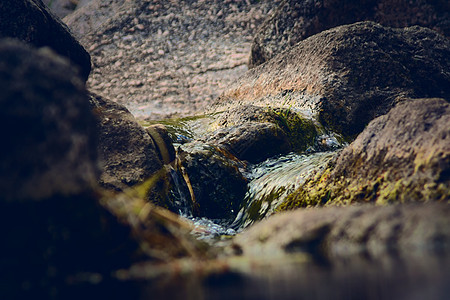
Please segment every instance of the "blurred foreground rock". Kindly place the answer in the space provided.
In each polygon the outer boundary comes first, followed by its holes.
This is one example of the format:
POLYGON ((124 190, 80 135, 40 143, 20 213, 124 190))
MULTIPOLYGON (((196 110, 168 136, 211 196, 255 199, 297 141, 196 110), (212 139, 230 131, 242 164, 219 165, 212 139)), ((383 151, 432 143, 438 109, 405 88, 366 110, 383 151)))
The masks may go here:
POLYGON ((0 151, 2 159, 0 165, 0 224, 2 240, 0 267, 2 271, 0 297, 7 299, 30 297, 57 298, 72 285, 94 285, 111 280, 112 271, 128 267, 134 262, 146 259, 164 261, 179 257, 200 257, 204 251, 198 243, 189 238, 190 224, 171 213, 146 202, 138 192, 131 190, 119 195, 102 191, 97 185, 99 174, 97 162, 98 126, 90 106, 84 84, 67 60, 63 59, 47 48, 38 50, 32 49, 18 41, 1 40, 0 45, 0 124, 3 146, 0 151))
POLYGON ((424 255, 444 255, 448 252, 450 245, 450 205, 443 203, 418 204, 381 206, 365 205, 345 207, 337 207, 306 209, 301 209, 276 215, 253 226, 234 238, 235 250, 249 256, 277 257, 295 253, 308 253, 318 259, 329 260, 338 265, 340 259, 368 260, 373 259, 389 259, 393 253, 400 257, 420 257, 424 255))
POLYGON ((48 46, 60 55, 67 58, 79 67, 81 77, 86 81, 91 71, 91 66, 90 55, 72 35, 66 25, 56 18, 40 0, 2 0, 0 3, 0 38, 10 37, 19 39, 36 47, 41 47, 48 46))

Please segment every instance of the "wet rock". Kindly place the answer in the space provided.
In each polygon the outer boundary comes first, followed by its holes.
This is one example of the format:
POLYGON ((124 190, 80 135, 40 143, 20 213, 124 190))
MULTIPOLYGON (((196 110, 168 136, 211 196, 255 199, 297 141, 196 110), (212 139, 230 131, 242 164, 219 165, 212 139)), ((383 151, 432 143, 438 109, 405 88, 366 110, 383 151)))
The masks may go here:
POLYGON ((167 129, 164 125, 160 124, 154 124, 147 127, 146 128, 147 133, 149 134, 152 140, 155 145, 160 159, 163 163, 167 165, 173 163, 176 157, 176 153, 171 138, 167 129))
POLYGON ((286 109, 279 109, 263 108, 251 105, 240 105, 223 113, 217 122, 218 128, 202 141, 222 147, 240 159, 255 163, 260 162, 275 155, 284 154, 288 153, 294 150, 299 151, 303 151, 313 144, 317 135, 317 131, 315 126, 311 120, 308 120, 286 109))
POLYGON ((255 257, 262 256, 279 257, 287 254, 300 253, 307 253, 320 260, 330 261, 334 264, 338 264, 343 259, 352 258, 354 262, 359 256, 367 260, 382 258, 386 259, 392 255, 396 257, 421 257, 425 254, 432 255, 446 252, 450 246, 450 222, 448 216, 450 212, 450 206, 443 203, 429 203, 425 204, 394 205, 382 207, 369 205, 307 209, 301 209, 286 213, 275 215, 255 225, 238 235, 234 240, 234 248, 242 251, 244 255, 255 257))
POLYGON ((232 220, 236 215, 247 188, 247 181, 238 169, 244 165, 232 155, 222 149, 199 142, 193 142, 182 145, 178 150, 178 155, 180 160, 181 170, 184 174, 185 180, 190 185, 194 216, 204 216, 213 219, 225 219, 232 220))
POLYGON ((348 137, 353 136, 362 131, 365 125, 374 118, 385 113, 404 97, 437 97, 450 98, 450 75, 442 70, 449 70, 450 43, 448 39, 429 29, 418 27, 399 29, 387 28, 372 22, 362 22, 356 24, 341 26, 322 32, 307 39, 262 65, 249 71, 234 84, 217 100, 215 108, 221 111, 237 105, 242 102, 264 107, 284 107, 308 116, 317 117, 322 124, 331 129, 348 137))
POLYGON ((255 163, 259 162, 269 157, 279 154, 284 154, 290 152, 292 149, 287 136, 276 124, 265 122, 266 123, 249 122, 244 124, 220 129, 215 131, 212 136, 205 140, 206 142, 220 146, 240 159, 255 163))
POLYGON ((257 33, 253 42, 249 63, 249 67, 254 67, 265 62, 298 42, 322 31, 338 26, 363 21, 373 21, 388 27, 406 27, 416 25, 433 29, 447 37, 450 37, 450 28, 449 15, 450 7, 447 1, 396 1, 388 0, 378 1, 368 0, 356 2, 352 1, 322 0, 308 1, 287 0, 282 2, 276 11, 266 20, 257 33))
POLYGON ((416 201, 424 202, 429 201, 448 201, 450 197, 450 143, 448 138, 450 134, 450 105, 444 99, 410 99, 398 105, 387 114, 373 120, 354 142, 343 150, 326 170, 318 174, 304 186, 295 192, 286 203, 285 208, 312 205, 343 205, 356 202, 375 202, 380 204, 416 201))
POLYGON ((103 172, 100 178, 100 182, 102 186, 118 190, 123 190, 129 187, 142 182, 150 177, 164 166, 158 155, 156 147, 151 137, 141 125, 139 125, 131 113, 123 106, 99 96, 91 94, 90 103, 96 115, 99 119, 99 146, 100 158, 103 172))
POLYGON ((48 46, 59 54, 67 58, 79 67, 81 76, 87 81, 91 68, 90 56, 77 40, 71 34, 67 26, 49 12, 48 8, 43 4, 41 0, 5 0, 0 2, 0 38, 10 37, 19 39, 36 47, 41 47, 48 46))

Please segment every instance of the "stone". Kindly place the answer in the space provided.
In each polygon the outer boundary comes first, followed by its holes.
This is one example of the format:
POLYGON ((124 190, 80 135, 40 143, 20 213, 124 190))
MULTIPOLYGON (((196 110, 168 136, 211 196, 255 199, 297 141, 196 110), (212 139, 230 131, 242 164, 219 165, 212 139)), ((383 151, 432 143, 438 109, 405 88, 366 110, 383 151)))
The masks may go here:
POLYGON ((444 71, 450 68, 450 40, 432 30, 416 26, 403 29, 392 29, 370 22, 360 22, 355 24, 340 26, 320 33, 300 42, 295 46, 264 64, 250 70, 224 92, 214 105, 212 111, 223 111, 242 104, 250 104, 262 107, 282 107, 319 120, 325 127, 350 139, 354 138, 373 119, 388 112, 397 102, 406 97, 416 98, 425 97, 438 97, 450 99, 450 75, 444 71))
POLYGON ((214 131, 212 135, 204 140, 207 142, 221 147, 234 155, 238 158, 253 163, 260 162, 272 156, 280 154, 286 154, 292 150, 288 137, 282 129, 275 124, 267 122, 262 123, 254 122, 248 122, 243 124, 224 128, 214 131))
POLYGON ((91 70, 91 66, 90 55, 72 35, 69 31, 68 27, 52 14, 47 7, 43 4, 41 0, 4 0, 0 2, 0 38, 5 38, 7 37, 19 39, 36 47, 49 47, 59 54, 67 58, 78 67, 82 77, 86 82, 91 70))
POLYGON ((156 147, 151 137, 142 126, 138 123, 134 117, 124 106, 97 95, 91 94, 90 101, 92 108, 99 120, 99 154, 103 172, 100 178, 100 184, 104 187, 116 190, 124 190, 132 186, 143 182, 155 173, 163 168, 163 164, 158 155, 156 147))
POLYGON ((92 114, 83 80, 78 76, 77 72, 68 61, 47 48, 36 50, 21 42, 4 38, 0 43, 0 127, 2 139, 0 170, 0 233, 2 237, 1 258, 0 262, 2 287, 0 294, 1 298, 20 298, 28 293, 35 296, 38 291, 44 293, 43 298, 59 295, 60 288, 68 282, 70 276, 80 273, 94 273, 96 278, 108 277, 111 271, 129 265, 135 258, 142 258, 137 241, 132 238, 129 224, 120 224, 110 211, 104 208, 99 201, 101 192, 97 187, 99 172, 97 164, 97 122, 92 114))
POLYGON ((235 237, 233 241, 235 250, 246 256, 255 257, 278 257, 298 253, 305 253, 324 261, 331 261, 334 265, 350 259, 354 262, 360 257, 366 260, 376 260, 385 259, 393 254, 397 257, 404 258, 416 258, 446 252, 450 246, 450 222, 448 216, 450 212, 450 205, 443 203, 428 203, 426 204, 409 204, 384 206, 364 205, 356 205, 345 207, 334 207, 307 209, 300 209, 293 211, 274 215, 247 229, 235 237))
POLYGON ((1 174, 0 187, 3 199, 7 201, 27 201, 31 199, 38 200, 57 194, 64 196, 76 195, 89 189, 96 184, 99 172, 97 165, 97 142, 96 121, 91 112, 83 81, 79 78, 77 72, 69 63, 48 48, 36 51, 15 40, 1 40, 0 49, 0 87, 2 91, 0 96, 1 114, 0 118, 2 134, 1 163, 1 174))
POLYGON ((387 27, 406 27, 417 25, 435 30, 448 38, 450 34, 450 7, 448 1, 409 1, 405 0, 397 1, 388 0, 376 1, 371 0, 357 1, 320 0, 308 1, 284 0, 274 13, 267 18, 256 34, 253 41, 249 63, 250 68, 254 67, 263 63, 297 43, 313 35, 337 26, 363 21, 373 21, 387 27))
POLYGON ((206 137, 201 140, 207 143, 213 144, 223 148, 241 160, 245 160, 251 163, 257 163, 275 155, 286 154, 292 151, 304 151, 309 147, 313 145, 317 136, 317 130, 312 120, 306 119, 286 109, 273 109, 269 107, 265 108, 252 105, 238 105, 220 115, 215 125, 218 129, 212 132, 206 137))
POLYGON ((394 108, 386 115, 379 117, 372 121, 356 140, 338 154, 336 158, 324 171, 319 173, 289 197, 284 208, 304 206, 329 205, 345 205, 358 202, 374 202, 378 204, 439 201, 445 202, 450 200, 450 144, 449 140, 450 132, 450 105, 445 99, 411 99, 405 101, 394 108))
POLYGON ((91 0, 88 4, 78 9, 64 19, 76 37, 82 42, 92 55, 94 68, 88 82, 91 91, 125 105, 136 118, 154 121, 174 117, 184 117, 202 114, 212 101, 233 81, 245 72, 251 40, 256 30, 249 24, 259 25, 270 10, 276 7, 280 0, 241 2, 214 0, 190 2, 182 1, 170 1, 154 3, 146 0, 125 1, 121 0, 91 0), (222 11, 222 17, 217 16, 218 11, 222 11), (138 88, 129 88, 136 84, 138 88))
POLYGON ((180 168, 184 178, 185 182, 189 181, 192 205, 192 209, 194 216, 203 216, 212 219, 222 219, 232 221, 238 212, 239 208, 247 189, 247 180, 238 169, 243 168, 243 164, 232 155, 223 149, 199 142, 190 142, 180 146, 178 153, 180 168))
POLYGON ((93 0, 43 0, 43 3, 48 6, 55 15, 62 19, 63 18, 68 15, 72 13, 77 9, 78 9, 92 1, 93 0))

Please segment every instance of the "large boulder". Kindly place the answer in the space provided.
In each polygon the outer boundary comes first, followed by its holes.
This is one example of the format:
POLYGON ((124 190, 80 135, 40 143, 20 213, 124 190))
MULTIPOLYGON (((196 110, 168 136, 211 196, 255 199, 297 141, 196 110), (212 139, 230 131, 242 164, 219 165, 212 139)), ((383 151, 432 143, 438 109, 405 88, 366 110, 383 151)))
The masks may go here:
MULTIPOLYGON (((117 297, 116 291, 126 293, 129 289, 118 281, 115 271, 130 267, 132 263, 146 259, 159 262, 181 257, 203 257, 207 248, 195 241, 189 233, 193 228, 188 222, 171 213, 148 202, 138 190, 129 190, 125 193, 118 193, 100 189, 97 184, 99 176, 97 157, 98 145, 111 146, 113 137, 105 144, 108 133, 116 137, 119 142, 135 143, 142 138, 143 150, 152 150, 150 136, 129 117, 128 112, 113 104, 94 97, 91 104, 83 81, 69 62, 47 48, 36 50, 18 41, 0 40, 0 127, 2 139, 0 170, 0 234, 2 238, 2 246, 0 250, 0 299, 22 299, 35 297, 45 299, 73 299, 82 294, 96 292, 106 293, 117 297), (96 113, 101 116, 102 124, 99 129, 91 105, 97 105, 96 113), (113 119, 108 124, 107 116, 113 119), (121 123, 125 129, 117 128, 121 123), (131 136, 123 140, 127 134, 131 136)), ((122 159, 121 153, 114 152, 116 158, 122 159)))
POLYGON ((404 202, 450 201, 450 144, 449 140, 450 132, 450 104, 442 99, 412 99, 398 105, 387 114, 372 121, 356 140, 342 151, 328 168, 321 172, 290 196, 284 207, 289 208, 302 206, 329 205, 344 205, 357 202, 373 202, 380 204, 404 202))
POLYGON ((229 88, 216 102, 215 109, 220 111, 243 103, 257 105, 263 107, 283 107, 315 117, 325 126, 350 138, 362 131, 370 120, 389 111, 402 97, 442 97, 450 100, 450 75, 447 71, 450 67, 450 41, 434 31, 417 26, 403 29, 390 29, 369 21, 355 24, 341 26, 317 34, 299 43, 288 51, 281 54, 259 67, 250 70, 229 88))
POLYGON ((0 170, 0 226, 2 241, 0 265, 2 286, 1 297, 16 298, 16 292, 31 292, 41 288, 49 293, 58 294, 58 285, 67 283, 66 276, 80 272, 97 272, 107 274, 114 269, 128 266, 134 253, 139 253, 139 244, 131 238, 129 226, 119 224, 111 213, 100 205, 96 185, 99 173, 97 166, 97 143, 96 120, 92 114, 84 84, 68 61, 58 56, 48 48, 35 50, 17 41, 1 40, 0 45, 0 127, 2 139, 0 170))
POLYGON ((255 36, 253 41, 249 63, 249 67, 254 67, 265 62, 298 42, 322 31, 338 26, 363 21, 373 21, 389 27, 405 27, 417 25, 433 29, 447 37, 450 37, 450 6, 448 2, 443 0, 439 1, 411 1, 403 0, 399 1, 385 0, 380 1, 368 0, 360 1, 320 0, 308 1, 284 0, 272 15, 268 17, 255 36))
POLYGON ((100 161, 103 171, 100 178, 100 184, 106 188, 117 190, 123 190, 136 184, 141 183, 162 168, 163 164, 158 155, 157 149, 151 137, 142 126, 138 123, 130 112, 123 106, 97 95, 91 95, 90 102, 93 110, 99 121, 99 149, 100 161))
POLYGON ((33 199, 39 200, 56 194, 67 196, 77 194, 95 185, 99 172, 96 164, 97 154, 96 146, 97 142, 96 121, 91 111, 83 81, 78 76, 76 71, 69 63, 48 48, 34 51, 15 40, 2 40, 0 47, 0 83, 1 89, 0 102, 2 107, 0 120, 2 133, 1 164, 1 173, 0 188, 2 192, 2 199, 9 201, 17 201, 33 199))
POLYGON ((48 46, 61 55, 71 60, 74 64, 78 66, 82 77, 87 80, 91 70, 91 66, 90 55, 72 35, 66 25, 51 13, 41 0, 4 0, 0 2, 0 38, 10 37, 19 39, 36 47, 48 46))
POLYGON ((89 89, 98 94, 109 97, 114 94, 114 101, 123 104, 138 118, 147 118, 158 120, 176 115, 181 116, 190 116, 201 113, 233 81, 247 70, 248 53, 254 33, 272 7, 275 8, 280 1, 231 1, 213 0, 203 1, 94 0, 63 19, 92 55, 94 68, 89 80, 89 89))

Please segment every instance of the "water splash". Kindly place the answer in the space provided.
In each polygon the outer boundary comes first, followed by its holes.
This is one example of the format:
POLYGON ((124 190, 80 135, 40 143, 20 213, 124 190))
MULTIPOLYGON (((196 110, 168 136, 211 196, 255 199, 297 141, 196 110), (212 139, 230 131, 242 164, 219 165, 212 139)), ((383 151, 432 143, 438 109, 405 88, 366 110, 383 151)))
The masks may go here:
POLYGON ((254 165, 246 175, 250 180, 248 190, 239 213, 232 225, 232 228, 238 230, 247 227, 256 221, 273 214, 278 206, 283 203, 287 196, 292 193, 303 184, 314 173, 324 168, 336 152, 319 152, 311 154, 301 154, 293 153, 283 156, 271 158, 261 163, 254 165))

